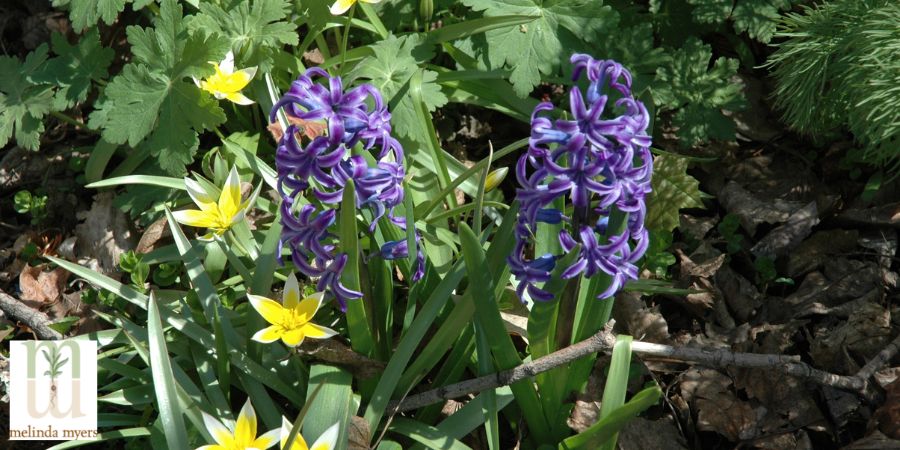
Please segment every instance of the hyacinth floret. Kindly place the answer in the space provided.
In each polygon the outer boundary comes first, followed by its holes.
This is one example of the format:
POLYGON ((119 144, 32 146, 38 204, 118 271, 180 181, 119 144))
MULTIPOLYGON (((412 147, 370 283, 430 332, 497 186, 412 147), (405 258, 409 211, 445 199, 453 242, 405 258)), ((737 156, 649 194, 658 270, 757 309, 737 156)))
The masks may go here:
MULTIPOLYGON (((374 218, 369 227, 370 233, 385 216, 394 223, 403 222, 393 216, 394 208, 403 202, 404 156, 402 146, 392 135, 390 121, 391 116, 379 91, 367 83, 345 91, 341 77, 331 77, 321 68, 310 68, 293 82, 288 92, 273 106, 269 121, 274 122, 281 109, 292 119, 281 137, 276 153, 278 189, 284 201, 281 208, 283 229, 281 243, 290 246, 292 262, 305 275, 319 278, 317 288, 333 293, 344 310, 348 299, 360 298, 362 294, 347 288, 339 282, 347 260, 346 253, 336 254, 335 234, 330 231, 341 203, 345 186, 352 180, 355 190, 356 208, 371 210, 374 218), (326 132, 304 143, 299 136, 305 122, 324 123, 326 132), (304 204, 298 208, 295 204, 309 190, 320 204, 304 204)), ((395 258, 409 250, 389 241, 390 252, 383 249, 381 253, 395 258)), ((418 265, 414 279, 418 280, 423 275, 424 257, 419 249, 418 265)))
POLYGON ((561 277, 568 279, 578 276, 592 277, 602 272, 610 277, 609 287, 597 296, 602 299, 614 295, 628 281, 638 278, 637 262, 645 253, 648 243, 648 231, 644 228, 645 198, 649 192, 652 172, 651 138, 647 129, 651 120, 643 103, 633 97, 631 73, 616 61, 598 60, 583 53, 571 57, 574 82, 586 77, 588 85, 584 91, 575 85, 569 91, 569 117, 556 120, 546 115, 555 109, 553 103, 543 102, 534 109, 531 120, 531 133, 528 150, 517 162, 516 174, 520 187, 516 192, 520 210, 515 229, 516 246, 509 260, 512 272, 519 282, 517 292, 524 302, 526 293, 535 300, 548 301, 554 297, 536 285, 549 281, 560 255, 530 255, 538 223, 564 224, 558 238, 564 254, 580 248, 574 263, 563 269, 561 277), (629 215, 621 234, 605 237, 613 208, 629 215), (568 215, 551 205, 561 196, 569 200, 572 213, 568 215))

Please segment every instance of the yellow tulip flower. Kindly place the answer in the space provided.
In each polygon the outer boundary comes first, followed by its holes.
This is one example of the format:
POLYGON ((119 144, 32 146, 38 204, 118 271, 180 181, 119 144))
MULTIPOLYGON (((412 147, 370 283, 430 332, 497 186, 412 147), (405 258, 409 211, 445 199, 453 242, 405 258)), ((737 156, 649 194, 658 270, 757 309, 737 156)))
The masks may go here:
MULTIPOLYGON (((184 225, 209 229, 213 233, 219 235, 244 218, 245 212, 255 200, 258 190, 245 202, 241 203, 241 195, 240 180, 235 167, 233 166, 217 199, 210 193, 197 181, 188 177, 184 179, 187 190, 194 202, 201 209, 197 210, 190 209, 172 212, 175 220, 184 225)), ((208 234, 205 238, 211 238, 208 234)))
POLYGON ((279 339, 286 345, 290 347, 299 346, 306 337, 317 339, 327 339, 337 334, 334 330, 310 322, 321 305, 324 292, 318 292, 307 298, 300 300, 300 294, 299 285, 293 272, 286 281, 283 297, 283 304, 267 298, 251 294, 247 295, 252 305, 263 318, 272 325, 257 332, 251 339, 263 343, 271 343, 279 339))
MULTIPOLYGON (((358 0, 337 0, 330 8, 330 12, 334 15, 340 15, 348 11, 358 0)), ((369 3, 371 4, 378 3, 382 0, 359 0, 365 3, 369 3)))
MULTIPOLYGON (((307 445, 303 437, 298 432, 289 450, 334 450, 337 446, 337 441, 339 433, 339 424, 336 423, 331 426, 315 441, 311 447, 307 445)), ((285 445, 288 437, 292 428, 292 424, 287 419, 283 417, 281 431, 281 439, 280 448, 283 450, 288 450, 285 445)))
POLYGON ((227 99, 237 104, 244 105, 248 105, 255 102, 243 95, 240 91, 250 83, 257 71, 257 67, 246 68, 236 71, 234 69, 234 53, 230 51, 220 63, 210 62, 215 68, 215 73, 207 78, 203 80, 194 79, 195 84, 202 89, 212 94, 218 99, 227 99))
POLYGON ((223 423, 206 413, 202 414, 205 426, 217 444, 202 446, 195 450, 265 450, 275 445, 281 432, 278 428, 270 431, 257 438, 257 420, 255 412, 249 399, 244 405, 233 428, 226 427, 223 423))

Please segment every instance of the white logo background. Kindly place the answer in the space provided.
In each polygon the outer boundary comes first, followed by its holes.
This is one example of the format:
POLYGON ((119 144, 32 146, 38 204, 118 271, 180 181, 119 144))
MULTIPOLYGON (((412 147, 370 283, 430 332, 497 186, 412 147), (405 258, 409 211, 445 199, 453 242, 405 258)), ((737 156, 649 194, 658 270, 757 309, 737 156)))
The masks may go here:
POLYGON ((50 341, 51 345, 57 345, 60 360, 68 358, 56 378, 56 400, 51 399, 53 394, 51 377, 44 372, 50 370, 50 364, 43 354, 43 350, 51 350, 49 345, 40 345, 42 341, 10 341, 10 440, 95 440, 97 425, 97 342, 88 340, 50 341), (29 359, 33 359, 35 365, 34 378, 28 378, 29 359), (79 363, 79 378, 73 378, 76 357, 79 363), (62 344, 73 341, 79 349, 74 353, 69 345, 62 344), (36 351, 29 351, 29 343, 37 344, 36 351))

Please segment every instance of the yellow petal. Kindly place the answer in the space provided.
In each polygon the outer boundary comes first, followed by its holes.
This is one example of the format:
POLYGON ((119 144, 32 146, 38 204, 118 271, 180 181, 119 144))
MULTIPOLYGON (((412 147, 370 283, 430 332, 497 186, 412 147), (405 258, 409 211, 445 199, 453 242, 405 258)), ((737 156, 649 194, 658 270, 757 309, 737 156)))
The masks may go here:
POLYGON ((238 213, 241 201, 240 180, 235 166, 232 166, 221 192, 218 202, 218 208, 224 219, 230 219, 238 213))
POLYGON ((286 280, 282 301, 283 305, 286 309, 293 309, 298 305, 300 296, 299 284, 294 273, 291 273, 286 280))
POLYGON ((191 178, 185 177, 184 180, 187 191, 192 199, 203 211, 207 208, 203 206, 210 204, 215 205, 216 199, 211 195, 209 195, 199 182, 191 178))
POLYGON ((285 330, 281 326, 277 325, 272 325, 268 327, 263 329, 256 332, 252 338, 255 341, 262 343, 270 343, 274 342, 280 338, 285 330))
POLYGON ((310 321, 316 313, 320 306, 323 298, 324 292, 317 292, 303 300, 293 308, 294 312, 298 317, 301 323, 310 321))
POLYGON ((255 66, 243 69, 236 72, 232 76, 234 85, 239 91, 245 87, 252 81, 256 74, 259 69, 255 66))
POLYGON ((284 344, 290 347, 295 347, 300 345, 303 341, 305 336, 303 332, 303 328, 297 328, 288 330, 282 335, 281 339, 284 344))
POLYGON ((365 3, 374 4, 380 3, 383 0, 359 0, 365 3))
POLYGON ((309 450, 308 446, 300 433, 298 432, 290 448, 291 449, 285 449, 285 445, 290 434, 293 424, 288 421, 285 417, 282 417, 282 425, 280 431, 280 448, 283 450, 309 450))
POLYGON ((217 221, 217 217, 205 211, 195 210, 182 210, 178 211, 174 211, 173 216, 178 223, 190 226, 204 228, 208 228, 216 225, 217 221))
POLYGON ((226 450, 228 449, 224 447, 219 445, 205 445, 200 447, 199 447, 195 450, 226 450))
POLYGON ((277 443, 280 432, 279 428, 268 432, 259 437, 254 441, 250 444, 250 447, 262 450, 268 449, 277 443))
POLYGON ((332 450, 336 448, 337 441, 339 433, 339 423, 335 423, 326 430, 313 444, 310 448, 310 450, 332 450))
POLYGON ((255 440, 257 431, 257 418, 255 412, 249 399, 245 403, 240 412, 236 423, 234 436, 236 441, 239 443, 250 443, 255 440))
POLYGON ((267 298, 251 294, 247 294, 247 296, 254 308, 265 320, 271 324, 283 324, 286 311, 284 309, 278 302, 267 298))
POLYGON ((239 92, 229 93, 223 97, 236 104, 243 105, 249 105, 255 103, 255 102, 239 92))
POLYGON ((352 5, 357 2, 354 0, 337 0, 330 8, 330 12, 334 15, 339 15, 344 13, 349 10, 352 5))
POLYGON ((338 334, 337 332, 327 327, 322 326, 310 323, 303 326, 303 332, 306 337, 318 339, 326 339, 334 336, 338 334))
POLYGON ((210 415, 204 412, 202 412, 203 421, 206 428, 217 444, 228 449, 233 443, 234 439, 230 430, 219 421, 210 415))

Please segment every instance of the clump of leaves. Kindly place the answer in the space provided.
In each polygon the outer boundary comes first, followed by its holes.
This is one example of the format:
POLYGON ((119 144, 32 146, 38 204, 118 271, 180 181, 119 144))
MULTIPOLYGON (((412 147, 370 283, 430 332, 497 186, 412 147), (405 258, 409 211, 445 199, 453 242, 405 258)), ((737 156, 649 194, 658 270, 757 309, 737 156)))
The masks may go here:
POLYGON ((746 32, 752 38, 765 43, 771 40, 776 30, 776 21, 780 16, 780 11, 789 9, 795 1, 787 0, 686 0, 689 4, 693 5, 692 15, 694 20, 700 23, 721 24, 727 22, 732 22, 734 30, 738 33, 746 32))
POLYGON ((37 224, 43 221, 47 216, 47 212, 46 207, 48 199, 47 195, 41 195, 33 194, 29 191, 25 190, 20 190, 14 196, 14 209, 21 214, 30 214, 32 224, 37 224))
POLYGON ((739 85, 729 80, 736 74, 738 66, 737 60, 721 57, 716 59, 711 69, 709 63, 712 56, 711 47, 692 37, 682 47, 675 51, 670 62, 661 66, 658 70, 656 79, 653 85, 654 101, 661 111, 673 111, 672 123, 678 130, 677 134, 682 145, 689 147, 711 139, 720 140, 735 140, 735 129, 733 121, 722 113, 722 109, 735 110, 742 109, 745 104, 739 85))
POLYGON ((173 0, 164 0, 160 8, 160 14, 154 28, 131 26, 126 29, 134 58, 107 86, 101 107, 91 115, 90 126, 102 129, 102 137, 113 144, 146 145, 151 155, 157 157, 161 167, 170 174, 184 175, 186 165, 192 163, 199 144, 198 133, 215 127, 225 122, 225 114, 213 96, 197 88, 188 77, 204 78, 213 71, 208 61, 219 61, 228 50, 223 41, 213 36, 190 35, 184 23, 181 5, 173 0))
POLYGON ((671 233, 679 224, 679 210, 686 208, 704 208, 702 201, 704 195, 699 188, 699 181, 687 173, 689 162, 687 158, 672 154, 658 155, 654 160, 654 172, 652 180, 652 191, 647 201, 647 215, 644 223, 648 229, 660 233, 671 233))
POLYGON ((900 161, 897 143, 900 139, 900 88, 896 74, 900 72, 900 36, 897 32, 897 22, 900 17, 900 4, 885 0, 834 0, 812 8, 806 7, 802 14, 792 13, 784 17, 778 36, 786 39, 768 61, 776 80, 775 105, 783 112, 785 120, 795 129, 819 139, 833 135, 834 131, 842 128, 849 129, 864 147, 862 160, 873 165, 890 165, 895 169, 900 167, 900 161))
POLYGON ((144 285, 148 278, 150 270, 149 264, 143 261, 143 255, 129 250, 121 255, 119 265, 122 270, 129 274, 133 285, 137 287, 141 292, 145 290, 144 285))
POLYGON ((590 0, 564 0, 550 3, 537 0, 463 0, 464 4, 484 13, 486 17, 513 15, 535 16, 535 20, 530 23, 488 31, 486 35, 486 44, 479 47, 479 51, 486 55, 492 68, 511 67, 510 81, 518 95, 525 97, 541 80, 541 76, 553 74, 570 54, 584 45, 580 42, 593 41, 604 30, 614 28, 619 16, 608 6, 602 6, 602 2, 590 0))
POLYGON ((0 56, 0 147, 4 147, 13 135, 20 147, 36 151, 40 143, 40 136, 44 130, 43 117, 51 111, 53 104, 53 89, 50 85, 32 83, 28 79, 46 60, 48 52, 46 43, 27 55, 23 64, 17 57, 0 56))
POLYGON ((14 57, 0 55, 0 148, 14 137, 18 145, 29 150, 37 150, 40 145, 40 137, 44 130, 43 118, 48 114, 58 113, 86 101, 94 81, 106 79, 107 69, 113 58, 113 50, 102 47, 97 30, 93 30, 82 37, 76 44, 72 45, 60 34, 52 35, 52 50, 57 56, 49 59, 49 48, 45 43, 26 56, 24 62, 14 57))
POLYGON ((727 254, 733 254, 739 252, 743 247, 743 236, 740 232, 740 220, 738 216, 733 214, 726 214, 717 226, 717 230, 726 242, 727 254))

